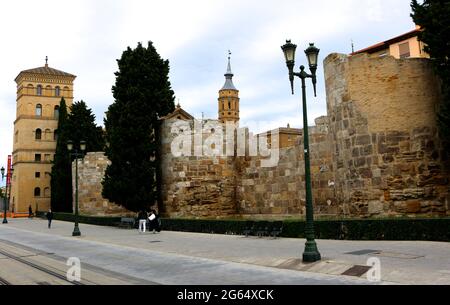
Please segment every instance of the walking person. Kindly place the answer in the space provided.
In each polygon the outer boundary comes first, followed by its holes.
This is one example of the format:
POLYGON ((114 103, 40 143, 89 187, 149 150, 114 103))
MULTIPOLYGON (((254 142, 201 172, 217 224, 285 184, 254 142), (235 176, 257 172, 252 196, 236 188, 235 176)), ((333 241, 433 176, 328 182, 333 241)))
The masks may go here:
POLYGON ((146 232, 146 228, 147 218, 148 217, 147 212, 146 213, 143 209, 138 215, 139 223, 139 233, 144 233, 146 232))
POLYGON ((28 210, 29 214, 29 218, 31 219, 33 214, 32 212, 32 208, 30 204, 28 210))
POLYGON ((48 228, 51 229, 51 223, 53 219, 53 213, 51 209, 49 209, 49 210, 46 214, 46 216, 48 220, 48 228))

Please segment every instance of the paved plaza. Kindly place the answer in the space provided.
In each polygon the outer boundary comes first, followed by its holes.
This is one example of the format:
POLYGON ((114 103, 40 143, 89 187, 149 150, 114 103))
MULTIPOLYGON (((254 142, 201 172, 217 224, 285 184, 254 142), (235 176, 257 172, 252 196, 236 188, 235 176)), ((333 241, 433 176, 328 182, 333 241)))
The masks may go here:
POLYGON ((109 274, 120 283, 140 284, 189 285, 273 285, 330 284, 371 284, 367 279, 364 271, 358 273, 372 256, 381 261, 381 284, 450 284, 450 244, 433 242, 343 241, 317 240, 318 246, 323 258, 321 262, 305 265, 301 261, 305 240, 282 238, 264 238, 162 231, 156 234, 151 233, 139 234, 137 230, 129 230, 80 224, 82 237, 76 238, 72 237, 73 223, 54 221, 52 230, 48 230, 46 221, 39 219, 10 219, 9 224, 0 226, 0 249, 2 244, 45 253, 64 260, 70 257, 78 257, 87 269, 100 271, 102 275, 109 274))

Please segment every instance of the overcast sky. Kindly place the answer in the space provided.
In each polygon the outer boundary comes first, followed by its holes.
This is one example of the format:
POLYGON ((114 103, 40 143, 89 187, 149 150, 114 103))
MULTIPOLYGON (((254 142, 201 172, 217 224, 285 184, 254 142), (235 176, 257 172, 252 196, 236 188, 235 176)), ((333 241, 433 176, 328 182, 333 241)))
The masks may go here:
MULTIPOLYGON (((47 55, 51 67, 77 75, 75 83, 75 101, 83 99, 95 113, 98 124, 103 124, 104 113, 113 101, 111 90, 118 59, 127 46, 135 47, 137 43, 151 40, 162 57, 170 61, 170 80, 176 95, 184 109, 197 117, 217 118, 217 106, 218 90, 224 85, 228 49, 232 51, 232 68, 235 75, 234 82, 240 93, 242 122, 261 122, 259 128, 266 129, 283 126, 302 127, 302 118, 298 79, 296 86, 297 95, 291 96, 287 70, 280 47, 288 38, 298 45, 296 69, 307 61, 302 51, 313 41, 321 50, 321 61, 332 52, 351 53, 351 39, 357 50, 414 29, 414 25, 410 17, 410 0, 246 0, 94 0, 39 0, 18 0, 1 2, 0 10, 0 166, 6 166, 7 156, 12 151, 16 96, 15 78, 21 70, 43 66, 47 55)), ((318 98, 309 97, 309 121, 326 113, 323 70, 322 64, 319 68, 318 98)))

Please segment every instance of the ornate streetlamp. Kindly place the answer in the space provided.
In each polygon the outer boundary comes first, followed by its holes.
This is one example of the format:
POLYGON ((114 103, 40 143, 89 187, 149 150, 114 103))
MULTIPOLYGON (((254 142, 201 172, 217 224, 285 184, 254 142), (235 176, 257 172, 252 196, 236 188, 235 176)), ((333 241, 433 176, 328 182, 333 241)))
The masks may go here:
POLYGON ((78 157, 82 158, 84 157, 84 153, 86 149, 86 142, 84 141, 80 141, 79 146, 79 148, 81 152, 78 151, 78 145, 75 145, 75 149, 74 146, 74 142, 69 140, 67 143, 67 147, 69 151, 70 157, 74 156, 75 158, 76 168, 75 179, 76 183, 75 184, 76 189, 75 198, 75 223, 74 230, 72 234, 72 236, 76 237, 81 236, 81 233, 79 229, 79 223, 78 216, 79 218, 78 205, 78 157))
MULTIPOLYGON (((9 186, 7 182, 5 190, 4 201, 4 213, 3 224, 8 224, 7 215, 7 208, 9 204, 10 199, 11 187, 11 180, 13 173, 14 170, 13 167, 11 167, 9 173, 7 171, 6 175, 10 175, 10 179, 6 179, 9 180, 9 186), (9 187, 9 194, 8 191, 8 185, 9 187)), ((0 170, 2 177, 2 181, 4 180, 5 174, 5 169, 3 166, 0 170)))
POLYGON ((312 42, 308 48, 305 51, 309 64, 311 74, 306 73, 304 65, 300 66, 300 72, 298 73, 294 72, 296 45, 287 40, 285 45, 281 46, 286 59, 286 63, 289 71, 289 77, 291 84, 292 95, 294 92, 294 75, 300 78, 302 82, 303 117, 304 124, 304 129, 303 133, 304 137, 304 149, 305 171, 306 206, 306 226, 305 233, 307 241, 303 255, 303 262, 314 262, 322 260, 315 241, 314 222, 314 215, 312 193, 310 171, 310 161, 309 136, 307 114, 306 91, 306 79, 311 77, 313 85, 315 97, 316 95, 316 86, 317 80, 316 75, 318 59, 319 49, 315 47, 312 42))

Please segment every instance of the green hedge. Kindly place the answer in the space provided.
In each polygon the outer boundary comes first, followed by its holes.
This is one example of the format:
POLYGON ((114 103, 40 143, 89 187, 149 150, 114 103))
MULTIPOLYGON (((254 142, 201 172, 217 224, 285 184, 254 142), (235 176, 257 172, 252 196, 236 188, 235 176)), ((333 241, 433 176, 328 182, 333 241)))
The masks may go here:
MULTIPOLYGON (((80 223, 103 226, 116 226, 116 224, 120 222, 121 218, 122 217, 103 217, 89 216, 79 215, 79 223, 80 223)), ((75 220, 75 215, 70 213, 54 213, 54 220, 64 221, 69 222, 74 222, 75 220)), ((44 218, 46 213, 42 212, 38 212, 36 216, 44 218)))
MULTIPOLYGON (((319 220, 315 221, 315 231, 317 239, 327 239, 336 240, 340 239, 351 240, 393 240, 450 241, 450 218, 438 218, 434 219, 379 219, 367 220, 363 219, 353 220, 319 220)), ((163 219, 162 224, 163 230, 205 233, 228 234, 240 234, 245 226, 246 220, 204 220, 182 219, 163 219)), ((287 220, 283 222, 283 228, 282 237, 295 238, 304 238, 305 225, 305 221, 297 220, 287 220)))
MULTIPOLYGON (((397 219, 357 219, 335 220, 315 220, 315 227, 316 237, 319 239, 326 239, 337 240, 341 239, 350 240, 393 240, 442 241, 450 242, 450 218, 435 218, 423 219, 399 218, 397 219)), ((200 233, 231 234, 241 234, 246 225, 246 220, 219 220, 173 219, 162 219, 162 229, 168 231, 174 231, 200 233)), ((284 220, 283 227, 282 237, 295 238, 304 238, 305 224, 305 220, 284 220)), ((85 216, 79 215, 79 222, 81 223, 104 226, 114 226, 120 222, 121 217, 101 217, 85 216)), ((63 221, 74 222, 74 215, 65 213, 54 213, 54 219, 63 221)), ((44 217, 45 213, 39 213, 39 216, 44 217)))

